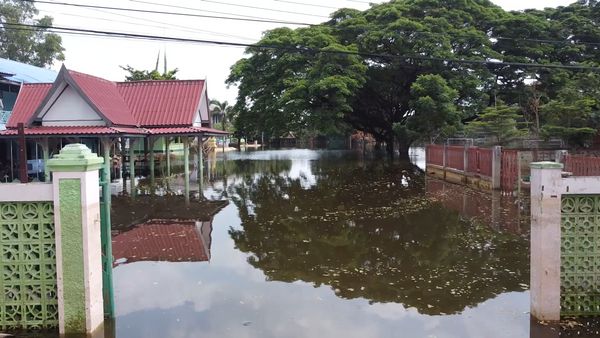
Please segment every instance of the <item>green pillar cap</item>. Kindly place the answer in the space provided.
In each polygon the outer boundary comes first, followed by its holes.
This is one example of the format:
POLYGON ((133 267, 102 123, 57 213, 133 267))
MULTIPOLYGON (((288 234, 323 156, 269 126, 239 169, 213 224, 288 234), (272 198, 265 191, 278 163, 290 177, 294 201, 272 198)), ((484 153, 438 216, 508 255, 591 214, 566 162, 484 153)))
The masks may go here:
POLYGON ((83 144, 76 143, 67 145, 61 150, 59 154, 53 156, 53 158, 48 161, 47 165, 49 170, 53 172, 81 172, 99 170, 104 162, 103 158, 99 157, 83 144))
POLYGON ((530 168, 535 169, 561 169, 561 171, 564 167, 562 163, 546 161, 542 161, 544 162, 533 162, 530 164, 530 168))

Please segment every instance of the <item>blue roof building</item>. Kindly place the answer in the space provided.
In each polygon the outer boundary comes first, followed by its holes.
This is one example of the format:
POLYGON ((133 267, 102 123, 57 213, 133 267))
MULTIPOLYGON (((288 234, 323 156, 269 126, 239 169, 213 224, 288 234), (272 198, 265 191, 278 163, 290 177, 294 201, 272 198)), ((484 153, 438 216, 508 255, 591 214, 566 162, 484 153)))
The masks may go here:
POLYGON ((0 76, 3 81, 9 81, 15 83, 53 83, 57 76, 57 72, 52 70, 31 65, 11 60, 0 58, 0 76))
POLYGON ((9 117, 16 100, 20 88, 23 83, 53 83, 57 76, 57 72, 52 70, 39 67, 7 59, 0 58, 0 130, 5 129, 5 124, 9 117))

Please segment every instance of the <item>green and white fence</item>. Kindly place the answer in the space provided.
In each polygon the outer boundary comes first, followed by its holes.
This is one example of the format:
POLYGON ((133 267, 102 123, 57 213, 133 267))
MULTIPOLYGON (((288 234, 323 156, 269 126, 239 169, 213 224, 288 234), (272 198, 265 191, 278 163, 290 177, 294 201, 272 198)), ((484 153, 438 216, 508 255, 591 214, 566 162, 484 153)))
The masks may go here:
POLYGON ((2 274, 0 282, 0 330, 51 328, 59 326, 59 333, 91 333, 101 326, 104 320, 103 309, 99 187, 98 170, 104 161, 82 144, 67 145, 57 156, 47 162, 49 169, 53 174, 53 183, 5 184, 0 185, 0 270, 2 274))
POLYGON ((563 316, 577 316, 600 315, 600 176, 590 177, 563 177, 562 164, 551 162, 531 163, 531 314, 539 320, 558 320, 563 316))

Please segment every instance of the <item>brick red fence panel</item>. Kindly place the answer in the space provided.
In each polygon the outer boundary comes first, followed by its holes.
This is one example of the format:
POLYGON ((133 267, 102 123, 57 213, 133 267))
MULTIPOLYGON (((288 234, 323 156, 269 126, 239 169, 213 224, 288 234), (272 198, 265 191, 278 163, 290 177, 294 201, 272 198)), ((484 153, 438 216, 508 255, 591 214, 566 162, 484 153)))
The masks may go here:
POLYGON ((464 170, 464 147, 460 146, 449 146, 446 148, 447 160, 446 167, 458 170, 464 170))
POLYGON ((517 187, 519 173, 518 172, 519 169, 518 164, 518 150, 506 150, 502 149, 501 172, 501 190, 504 192, 509 192, 511 193, 515 191, 517 187))
POLYGON ((492 175, 493 150, 492 148, 479 148, 479 170, 480 174, 486 176, 491 177, 492 175))
POLYGON ((435 165, 442 166, 444 165, 443 161, 444 153, 444 146, 442 145, 427 145, 426 148, 426 163, 429 164, 435 165))
POLYGON ((492 177, 492 171, 493 149, 485 148, 471 147, 467 149, 467 154, 468 166, 466 172, 483 176, 492 177))
POLYGON ((575 176, 600 176, 600 157, 595 157, 577 156, 567 155, 565 159, 565 171, 570 172, 575 176))

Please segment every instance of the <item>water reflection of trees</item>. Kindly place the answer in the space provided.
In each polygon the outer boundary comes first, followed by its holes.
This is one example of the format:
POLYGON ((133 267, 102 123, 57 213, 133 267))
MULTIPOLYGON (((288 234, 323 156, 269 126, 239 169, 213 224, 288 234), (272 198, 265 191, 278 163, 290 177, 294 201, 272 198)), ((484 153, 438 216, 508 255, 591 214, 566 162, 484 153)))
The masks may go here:
POLYGON ((239 207, 243 230, 230 229, 230 234, 241 251, 251 253, 248 263, 264 271, 269 280, 292 282, 298 280, 331 286, 340 297, 347 298, 363 297, 374 302, 400 302, 428 314, 456 313, 505 291, 515 291, 527 288, 528 274, 528 244, 525 239, 493 230, 484 224, 470 223, 462 219, 458 214, 425 197, 423 175, 414 167, 390 168, 380 165, 359 168, 340 165, 332 166, 318 162, 312 172, 317 174, 318 184, 310 188, 303 187, 299 179, 293 179, 272 173, 267 173, 257 178, 248 177, 235 186, 231 199, 239 207))

